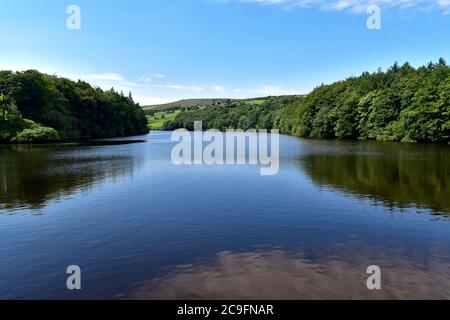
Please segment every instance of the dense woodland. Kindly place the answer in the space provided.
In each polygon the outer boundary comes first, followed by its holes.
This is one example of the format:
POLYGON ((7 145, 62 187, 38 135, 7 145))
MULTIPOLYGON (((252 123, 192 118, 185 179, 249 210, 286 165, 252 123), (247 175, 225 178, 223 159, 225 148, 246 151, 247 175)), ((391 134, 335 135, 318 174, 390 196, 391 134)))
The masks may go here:
POLYGON ((114 91, 104 91, 99 88, 93 88, 88 83, 80 81, 76 82, 63 78, 47 75, 34 70, 16 73, 5 71, 0 71, 0 142, 40 142, 64 140, 72 140, 144 134, 148 132, 146 118, 144 112, 133 100, 131 96, 125 96, 114 91))
MULTIPOLYGON (((181 108, 175 119, 163 123, 165 131, 180 128, 193 129, 194 121, 202 120, 205 129, 279 129, 283 133, 296 136, 320 138, 369 139, 393 141, 450 143, 450 66, 441 58, 438 63, 432 63, 416 69, 407 63, 401 66, 395 64, 386 71, 379 70, 373 73, 367 73, 328 85, 322 85, 306 96, 265 98, 264 103, 253 104, 243 100, 230 100, 193 108, 181 108)), ((32 70, 23 72, 0 71, 0 142, 38 142, 122 136, 144 134, 148 132, 145 114, 132 98, 111 90, 107 91, 91 87, 88 83, 80 81, 76 82, 32 70)))
POLYGON ((450 143, 450 68, 442 58, 438 63, 430 63, 426 66, 415 68, 407 63, 401 66, 395 64, 386 71, 379 70, 373 73, 366 72, 361 75, 328 85, 321 85, 305 97, 296 97, 269 98, 261 105, 256 106, 237 101, 230 101, 224 106, 208 106, 195 111, 190 110, 182 112, 172 121, 165 124, 165 129, 187 128, 192 130, 194 121, 202 120, 204 128, 224 130, 229 128, 238 129, 280 129, 282 133, 303 137, 353 139, 372 139, 389 141, 450 143))

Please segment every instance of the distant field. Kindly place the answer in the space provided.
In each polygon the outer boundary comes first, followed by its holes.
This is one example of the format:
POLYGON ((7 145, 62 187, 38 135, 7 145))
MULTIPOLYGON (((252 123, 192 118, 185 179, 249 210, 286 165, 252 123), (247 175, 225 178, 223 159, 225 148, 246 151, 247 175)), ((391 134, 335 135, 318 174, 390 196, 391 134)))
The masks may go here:
MULTIPOLYGON (((173 120, 182 110, 184 108, 205 107, 215 105, 221 105, 226 103, 231 99, 186 99, 166 104, 142 107, 146 111, 148 122, 148 126, 150 130, 161 130, 166 122, 173 120)), ((230 100, 232 101, 240 101, 246 104, 256 106, 262 105, 268 99, 264 98, 254 98, 256 99, 241 100, 230 100)))
POLYGON ((254 99, 250 100, 246 100, 245 102, 250 105, 260 105, 265 104, 263 103, 267 101, 267 99, 254 99))
POLYGON ((160 112, 170 110, 175 110, 181 108, 185 108, 202 106, 206 106, 219 105, 224 104, 229 101, 241 101, 246 103, 250 105, 261 105, 269 99, 265 97, 263 98, 241 99, 188 99, 176 101, 171 103, 156 105, 144 106, 143 109, 148 112, 153 111, 160 112))
POLYGON ((224 103, 228 100, 226 99, 187 99, 183 100, 177 101, 170 103, 158 105, 145 106, 143 107, 144 111, 163 111, 171 109, 190 107, 198 106, 199 105, 206 106, 210 106, 216 103, 224 103))
POLYGON ((166 122, 172 120, 182 111, 178 110, 175 110, 177 111, 167 112, 158 112, 153 115, 154 116, 148 115, 147 116, 148 122, 148 126, 150 130, 161 130, 166 122))

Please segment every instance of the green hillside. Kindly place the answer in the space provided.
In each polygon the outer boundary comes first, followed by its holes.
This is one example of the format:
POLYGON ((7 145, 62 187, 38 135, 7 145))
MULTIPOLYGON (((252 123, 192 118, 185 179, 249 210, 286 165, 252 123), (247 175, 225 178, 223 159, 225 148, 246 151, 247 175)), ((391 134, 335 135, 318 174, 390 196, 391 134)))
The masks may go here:
POLYGON ((174 110, 176 111, 157 112, 152 115, 147 115, 148 124, 148 128, 151 130, 159 130, 163 129, 163 128, 167 122, 174 120, 177 115, 182 111, 180 110, 174 110))
POLYGON ((225 103, 228 99, 185 99, 165 104, 146 106, 143 107, 144 111, 156 111, 156 112, 169 110, 174 109, 189 108, 199 106, 212 106, 212 105, 225 103))
POLYGON ((0 142, 47 142, 63 140, 73 140, 136 135, 148 133, 147 120, 143 111, 133 100, 131 96, 125 96, 112 90, 106 91, 92 87, 88 83, 80 81, 76 82, 63 78, 47 75, 34 70, 22 72, 0 71, 0 142))
POLYGON ((240 102, 244 103, 248 105, 261 105, 267 100, 272 98, 270 97, 259 97, 261 98, 243 99, 222 99, 218 98, 214 99, 186 99, 173 102, 165 104, 145 106, 143 108, 147 115, 152 112, 158 112, 171 110, 190 109, 209 107, 216 106, 224 106, 233 102, 240 102))
POLYGON ((305 97, 294 97, 272 98, 256 105, 249 106, 242 102, 228 103, 223 107, 212 106, 197 110, 190 110, 182 112, 172 121, 165 124, 165 129, 187 128, 192 129, 194 121, 202 120, 205 128, 213 128, 223 130, 229 128, 249 129, 256 128, 270 129, 277 128, 283 133, 301 137, 351 139, 368 139, 389 141, 450 143, 450 68, 442 58, 438 63, 432 63, 416 69, 407 63, 401 66, 395 64, 386 71, 379 70, 373 73, 365 72, 358 77, 353 77, 328 85, 321 85, 305 97))

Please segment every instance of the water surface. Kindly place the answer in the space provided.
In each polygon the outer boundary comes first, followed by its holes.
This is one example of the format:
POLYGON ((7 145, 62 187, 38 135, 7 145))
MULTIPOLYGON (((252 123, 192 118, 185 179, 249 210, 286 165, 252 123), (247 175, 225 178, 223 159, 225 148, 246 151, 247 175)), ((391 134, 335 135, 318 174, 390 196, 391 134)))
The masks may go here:
POLYGON ((149 136, 128 138, 128 143, 106 141, 80 145, 0 146, 0 298, 67 299, 127 299, 234 298, 291 299, 346 298, 450 298, 450 146, 366 142, 304 140, 282 135, 280 173, 275 176, 260 176, 259 166, 175 166, 169 161, 173 145, 167 132, 152 132, 149 136), (375 292, 366 289, 366 269, 370 264, 382 267, 383 290, 375 292), (66 267, 78 264, 82 270, 82 290, 75 292, 66 289, 66 267))

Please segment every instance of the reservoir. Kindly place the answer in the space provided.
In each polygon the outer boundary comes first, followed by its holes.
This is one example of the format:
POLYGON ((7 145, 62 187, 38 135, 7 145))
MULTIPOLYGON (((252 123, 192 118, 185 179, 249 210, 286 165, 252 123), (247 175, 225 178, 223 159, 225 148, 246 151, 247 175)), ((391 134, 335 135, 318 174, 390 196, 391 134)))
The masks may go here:
POLYGON ((176 142, 171 142, 171 133, 154 131, 150 135, 79 144, 37 145, 0 145, 0 299, 363 299, 450 299, 450 145, 433 145, 300 139, 287 136, 280 136, 280 166, 278 174, 271 176, 260 175, 260 167, 251 165, 212 166, 208 165, 173 165, 170 154, 176 142), (68 290, 66 268, 75 264, 81 268, 82 290, 68 290), (380 266, 382 290, 368 290, 366 269, 372 265, 380 266))

